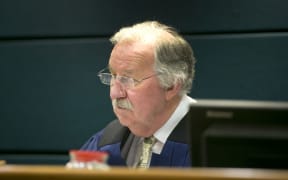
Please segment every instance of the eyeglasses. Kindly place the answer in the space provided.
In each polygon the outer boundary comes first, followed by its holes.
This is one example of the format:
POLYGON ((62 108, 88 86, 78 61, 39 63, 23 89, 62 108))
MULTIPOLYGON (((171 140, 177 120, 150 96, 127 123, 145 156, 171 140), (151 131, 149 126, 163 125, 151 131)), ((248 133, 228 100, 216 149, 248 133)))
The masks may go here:
POLYGON ((109 86, 113 85, 114 81, 117 80, 118 80, 125 89, 129 89, 133 88, 137 85, 141 83, 141 82, 154 76, 158 75, 159 74, 154 74, 146 77, 139 80, 137 80, 133 78, 125 76, 115 75, 114 75, 110 73, 104 73, 105 70, 107 70, 107 68, 104 69, 98 72, 98 77, 99 77, 101 82, 106 85, 110 85, 109 86))

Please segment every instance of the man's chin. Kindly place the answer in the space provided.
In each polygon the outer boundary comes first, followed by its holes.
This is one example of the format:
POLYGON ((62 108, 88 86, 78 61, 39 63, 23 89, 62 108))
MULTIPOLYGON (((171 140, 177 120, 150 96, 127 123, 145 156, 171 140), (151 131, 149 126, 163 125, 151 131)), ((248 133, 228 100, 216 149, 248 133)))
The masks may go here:
POLYGON ((129 123, 130 125, 129 121, 126 121, 128 120, 124 118, 124 119, 120 117, 121 118, 118 118, 119 121, 121 125, 125 127, 129 127, 129 123))
POLYGON ((119 122, 123 122, 126 121, 126 122, 128 121, 126 120, 131 118, 131 115, 128 114, 132 112, 130 110, 117 108, 118 109, 114 109, 114 112, 118 119, 122 121, 119 122))

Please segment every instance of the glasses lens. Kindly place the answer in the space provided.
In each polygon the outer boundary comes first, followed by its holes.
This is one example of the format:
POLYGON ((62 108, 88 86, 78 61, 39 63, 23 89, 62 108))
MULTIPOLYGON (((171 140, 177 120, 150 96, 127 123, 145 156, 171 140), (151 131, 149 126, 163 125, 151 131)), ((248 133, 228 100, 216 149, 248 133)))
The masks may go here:
POLYGON ((117 78, 119 81, 123 86, 124 87, 127 89, 132 88, 134 85, 134 80, 132 78, 123 76, 117 76, 117 78))
POLYGON ((98 75, 100 76, 99 77, 102 83, 106 85, 110 85, 112 77, 112 75, 108 73, 102 73, 98 75))
POLYGON ((113 85, 114 80, 117 79, 120 84, 125 88, 127 89, 135 87, 134 86, 134 82, 133 78, 128 77, 124 76, 113 76, 112 74, 108 73, 99 73, 98 75, 100 79, 101 82, 106 85, 113 85))

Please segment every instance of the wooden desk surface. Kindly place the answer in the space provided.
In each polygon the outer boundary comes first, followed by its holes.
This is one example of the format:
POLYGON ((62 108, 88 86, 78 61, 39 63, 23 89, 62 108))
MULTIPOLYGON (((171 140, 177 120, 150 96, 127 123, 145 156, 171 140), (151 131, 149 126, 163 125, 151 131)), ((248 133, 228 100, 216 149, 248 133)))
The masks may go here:
POLYGON ((172 168, 153 168, 146 170, 133 169, 123 168, 112 168, 108 170, 96 170, 74 169, 68 169, 62 166, 28 165, 2 165, 0 168, 0 180, 16 180, 20 179, 39 180, 43 179, 56 180, 66 180, 70 179, 75 180, 102 179, 106 180, 113 179, 123 179, 127 180, 134 179, 145 180, 149 179, 154 180, 168 180, 172 179, 183 180, 191 179, 204 180, 288 180, 288 170, 277 170, 251 169, 207 168, 186 168, 182 169, 172 168))

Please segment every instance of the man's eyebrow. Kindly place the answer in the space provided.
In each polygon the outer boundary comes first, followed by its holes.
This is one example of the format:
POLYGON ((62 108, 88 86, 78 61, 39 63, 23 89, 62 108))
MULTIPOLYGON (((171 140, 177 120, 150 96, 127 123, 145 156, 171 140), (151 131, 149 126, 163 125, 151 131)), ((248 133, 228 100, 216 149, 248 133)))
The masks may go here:
MULTIPOLYGON (((130 69, 128 69, 124 71, 122 75, 125 76, 127 76, 133 74, 134 71, 130 69)), ((110 73, 115 73, 115 72, 109 65, 108 67, 108 71, 109 69, 110 73)))
POLYGON ((126 70, 125 69, 124 73, 129 75, 133 74, 134 71, 132 70, 128 70, 130 69, 126 70))

